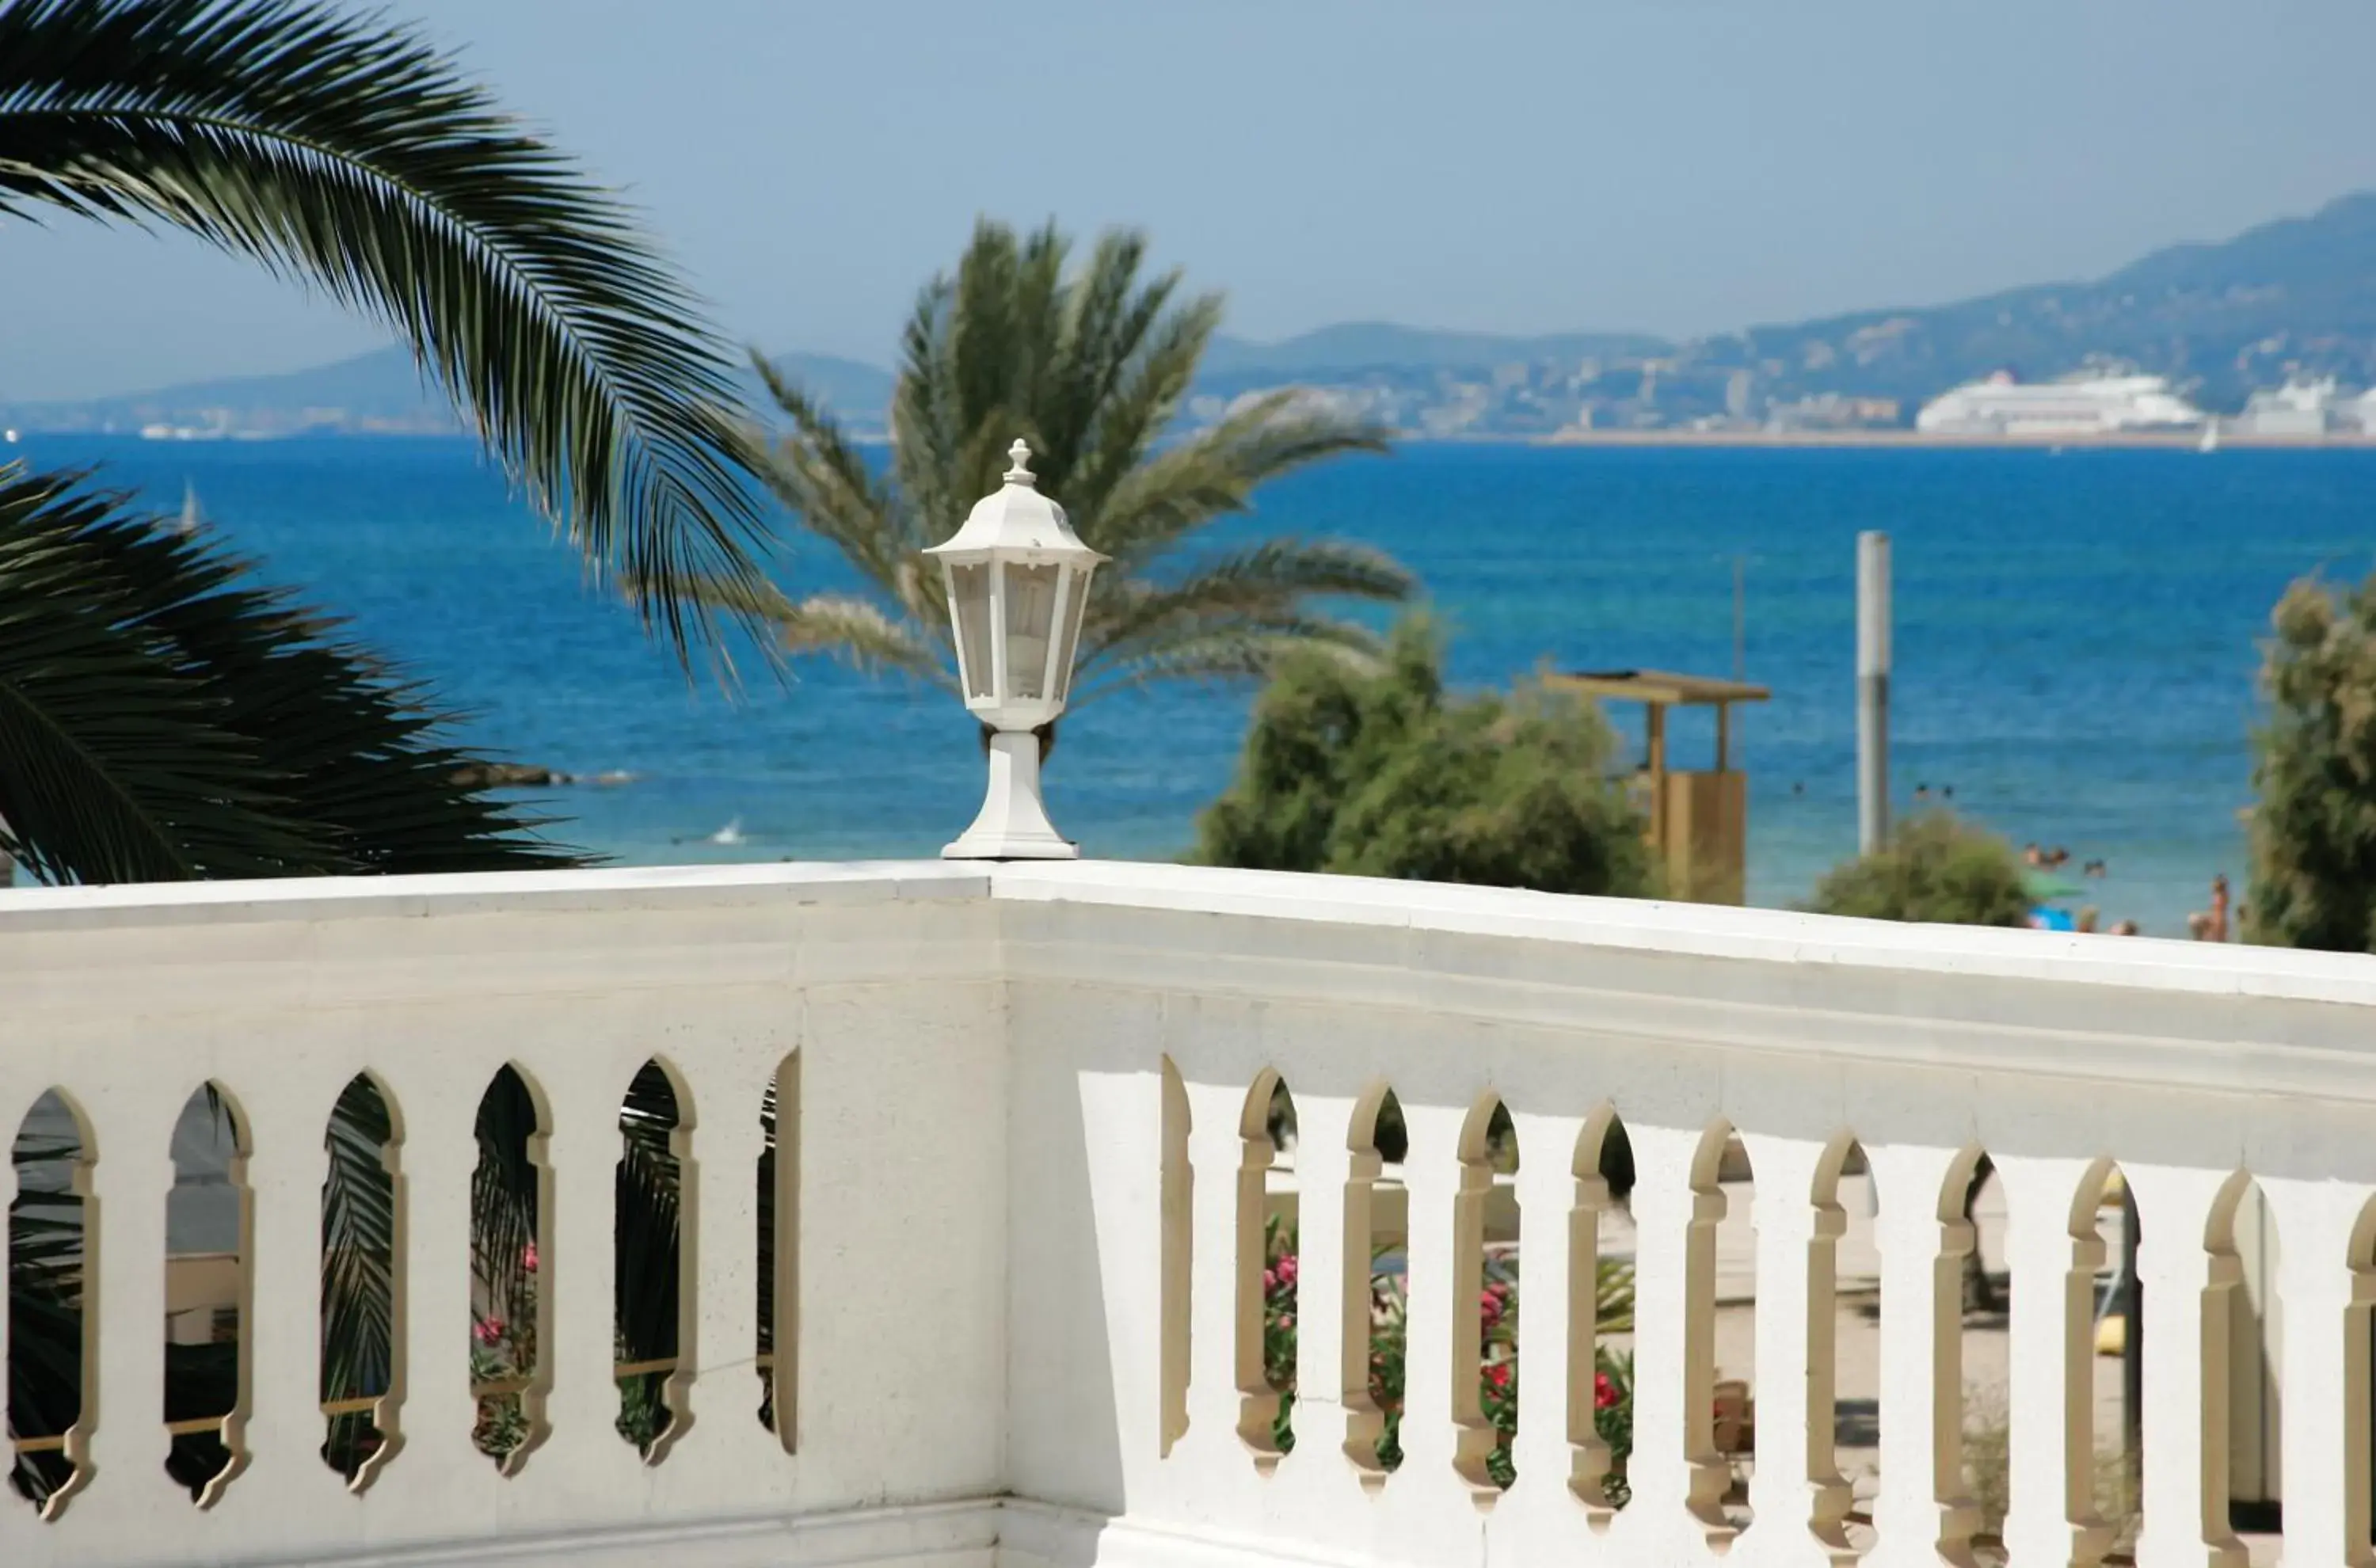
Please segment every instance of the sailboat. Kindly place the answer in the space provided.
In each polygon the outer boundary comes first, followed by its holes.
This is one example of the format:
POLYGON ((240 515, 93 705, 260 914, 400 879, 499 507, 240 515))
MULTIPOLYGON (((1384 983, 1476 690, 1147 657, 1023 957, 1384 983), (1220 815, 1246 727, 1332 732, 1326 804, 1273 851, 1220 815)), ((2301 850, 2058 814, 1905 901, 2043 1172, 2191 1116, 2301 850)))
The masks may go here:
POLYGON ((203 524, 204 519, 193 484, 185 479, 185 494, 181 513, 174 526, 174 532, 184 537, 195 535, 203 524))
POLYGON ((2219 443, 2217 418, 2207 419, 2197 450, 2204 453, 2210 453, 2217 450, 2219 443))

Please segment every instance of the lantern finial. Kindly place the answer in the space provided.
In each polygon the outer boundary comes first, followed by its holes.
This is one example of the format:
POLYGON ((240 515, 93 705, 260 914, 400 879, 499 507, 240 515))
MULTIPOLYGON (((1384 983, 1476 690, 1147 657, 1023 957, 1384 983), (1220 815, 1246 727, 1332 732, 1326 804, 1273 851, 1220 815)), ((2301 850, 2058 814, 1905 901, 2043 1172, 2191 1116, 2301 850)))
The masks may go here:
POLYGON ((1028 466, 1032 451, 1024 439, 1018 437, 1008 449, 1013 465, 1004 477, 1005 482, 1011 484, 1033 485, 1036 478, 1028 466))

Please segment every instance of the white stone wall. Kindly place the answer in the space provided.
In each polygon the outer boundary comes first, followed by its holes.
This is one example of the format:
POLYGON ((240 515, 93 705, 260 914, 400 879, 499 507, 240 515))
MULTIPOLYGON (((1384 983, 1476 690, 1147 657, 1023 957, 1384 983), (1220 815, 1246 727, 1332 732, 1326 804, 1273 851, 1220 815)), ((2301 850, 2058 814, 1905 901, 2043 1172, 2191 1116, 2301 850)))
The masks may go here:
POLYGON ((2369 1301, 2376 1295, 2376 960, 2111 938, 1882 926, 1785 914, 1137 865, 756 868, 0 894, 0 1117, 63 1090, 94 1134, 100 1335, 79 1444, 86 1484, 51 1520, 0 1496, 0 1563, 450 1562, 1327 1564, 1835 1563, 1850 1554, 1831 1447, 1829 1289, 1841 1158, 1859 1142, 1878 1196, 1883 1409, 1874 1564, 1960 1562, 1976 1524, 1962 1483, 1957 1289, 1964 1175, 1987 1152, 2007 1212, 2013 1562, 2086 1566, 2109 1543, 2086 1486, 2097 1196, 2116 1164, 2138 1199, 2147 1292, 2144 1565, 2225 1562, 2232 1212, 2254 1182, 2279 1236, 2287 1559, 2368 1560, 2369 1301), (321 1127, 339 1086, 368 1068, 402 1115, 408 1365, 395 1418, 404 1445, 359 1496, 320 1461, 316 1377, 321 1127), (247 1126, 253 1291, 240 1474, 203 1510, 164 1477, 160 1348, 171 1139, 190 1092, 213 1080, 247 1126), (469 1443, 467 1194, 477 1098, 506 1061, 530 1076, 551 1118, 552 1436, 506 1477, 469 1443), (688 1431, 650 1466, 612 1431, 609 1222, 619 1095, 655 1053, 689 1086, 698 1286, 688 1431), (1411 1340, 1401 1468, 1367 1474, 1362 1355, 1360 1118, 1391 1085, 1407 1115, 1411 1340), (753 1176, 760 1090, 790 1051, 801 1072, 797 1441, 790 1454, 755 1421, 753 1176), (1480 1486, 1474 1390, 1481 1126, 1497 1096, 1515 1122, 1525 1289, 1515 1487, 1480 1486), (1294 1094, 1302 1274, 1295 1451, 1265 1455, 1258 1356, 1247 1372, 1247 1218, 1265 1210, 1259 1085, 1270 1073, 1294 1094), (1630 1506, 1598 1507, 1590 1405, 1589 1261, 1608 1204, 1592 1153, 1615 1115, 1635 1154, 1636 1424, 1630 1506), (1711 1428, 1720 1157, 1737 1135, 1753 1170, 1757 1458, 1749 1528, 1734 1537, 1711 1428))

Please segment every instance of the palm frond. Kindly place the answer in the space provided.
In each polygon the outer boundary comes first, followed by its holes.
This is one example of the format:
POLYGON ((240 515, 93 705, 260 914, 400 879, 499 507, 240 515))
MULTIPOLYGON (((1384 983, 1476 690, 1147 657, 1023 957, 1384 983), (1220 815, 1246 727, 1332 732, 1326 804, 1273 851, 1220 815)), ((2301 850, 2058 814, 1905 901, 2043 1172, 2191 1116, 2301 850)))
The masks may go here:
POLYGON ((778 407, 791 422, 792 431, 764 457, 760 471, 771 490, 810 531, 832 545, 864 576, 905 605, 916 566, 915 551, 933 540, 914 536, 909 516, 877 479, 838 424, 824 409, 762 356, 754 353, 753 363, 778 407))
POLYGON ((595 563, 637 582, 639 607, 683 652, 715 629, 705 608, 670 597, 688 578, 751 576, 744 546, 759 535, 726 358, 627 210, 560 154, 500 112, 488 91, 410 31, 315 0, 21 0, 0 9, 0 218, 44 208, 180 227, 383 320, 410 344, 425 374, 453 398, 533 502, 595 563))
POLYGON ((1358 546, 1280 539, 1176 567, 1170 557, 1198 527, 1249 507, 1255 489, 1271 479, 1342 453, 1384 450, 1385 432, 1287 393, 1253 399, 1213 428, 1167 444, 1222 313, 1219 295, 1182 298, 1177 271, 1146 279, 1146 241, 1130 230, 1104 233, 1077 272, 1066 273, 1071 244, 1051 224, 1026 233, 983 220, 956 268, 921 291, 903 333, 888 477, 875 473, 801 390, 761 368, 793 428, 766 465, 774 491, 865 580, 868 596, 826 595, 793 603, 779 593, 736 600, 728 607, 772 621, 788 652, 833 655, 871 671, 893 670, 955 685, 943 586, 921 551, 951 534, 979 497, 998 487, 1014 438, 1029 440, 1040 487, 1063 504, 1082 540, 1114 557, 1090 590, 1073 703, 1152 679, 1260 677, 1298 640, 1313 640, 1356 658, 1375 652, 1371 634, 1314 610, 1317 600, 1404 600, 1415 588, 1409 575, 1383 554, 1358 546))
POLYGON ((322 1196, 322 1326, 321 1396, 326 1401, 382 1396, 390 1388, 394 1357, 396 1188, 384 1158, 393 1138, 392 1118, 384 1099, 367 1076, 351 1079, 338 1099, 326 1133, 327 1168, 322 1196))
POLYGON ((1247 510, 1254 489, 1298 469, 1351 453, 1384 453, 1391 446, 1388 433, 1377 424, 1308 406, 1309 394, 1287 389, 1266 396, 1199 434, 1158 453, 1124 476, 1096 517, 1096 546, 1122 564, 1135 564, 1171 546, 1184 534, 1221 516, 1247 510))
POLYGON ((1307 655, 1325 656, 1356 673, 1372 673, 1382 666, 1381 640, 1366 629, 1349 623, 1317 617, 1289 615, 1269 620, 1219 619, 1143 639, 1093 672, 1085 672, 1075 703, 1161 682, 1184 681, 1220 684, 1268 679, 1288 661, 1307 655))
POLYGON ((1327 620, 1304 611, 1305 601, 1317 598, 1342 598, 1390 603, 1407 599, 1417 586, 1411 575, 1390 557, 1370 547, 1336 540, 1307 540, 1289 537, 1271 540, 1197 564, 1183 576, 1170 582, 1125 577, 1094 601, 1082 633, 1079 670, 1086 674, 1118 659, 1128 659, 1135 646, 1235 617, 1254 625, 1270 622, 1315 624, 1327 620))
POLYGON ((469 758, 440 739, 444 720, 423 706, 422 694, 362 650, 336 639, 338 624, 276 590, 249 585, 252 564, 203 538, 184 538, 128 511, 125 496, 80 488, 80 476, 32 474, 14 464, 0 469, 0 846, 43 881, 113 882, 261 875, 546 868, 576 863, 576 857, 529 837, 529 822, 454 778, 469 758))

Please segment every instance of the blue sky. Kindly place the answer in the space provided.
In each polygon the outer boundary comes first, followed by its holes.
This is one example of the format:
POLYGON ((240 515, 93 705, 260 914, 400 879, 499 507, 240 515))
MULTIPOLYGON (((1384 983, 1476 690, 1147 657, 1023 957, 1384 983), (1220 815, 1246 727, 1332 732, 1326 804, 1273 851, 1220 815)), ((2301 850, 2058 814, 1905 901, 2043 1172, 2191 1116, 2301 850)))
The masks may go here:
MULTIPOLYGON (((917 284, 956 253, 976 213, 1149 228, 1161 255, 1231 298, 1230 330, 1265 339, 1351 318, 1511 332, 1622 327, 1682 334, 2102 272, 2171 240, 2211 238, 2376 184, 2376 134, 2364 111, 2376 16, 2371 0, 1005 0, 998 6, 914 0, 393 0, 606 179, 626 186, 736 339, 883 361, 917 284)), ((65 223, 6 230, 0 397, 76 397, 205 375, 289 369, 376 345, 382 334, 244 266, 183 241, 65 223)))

